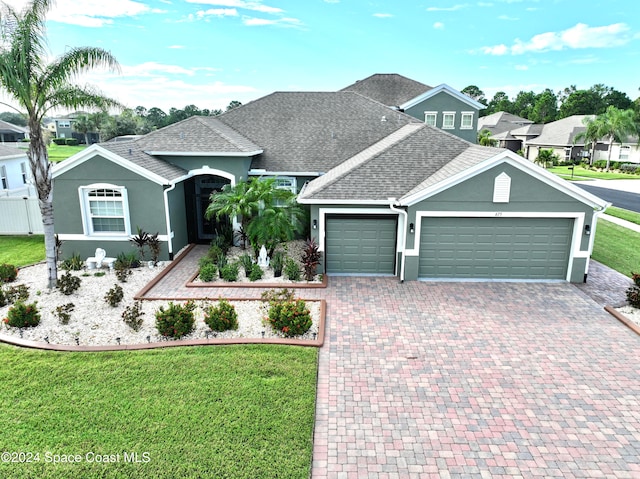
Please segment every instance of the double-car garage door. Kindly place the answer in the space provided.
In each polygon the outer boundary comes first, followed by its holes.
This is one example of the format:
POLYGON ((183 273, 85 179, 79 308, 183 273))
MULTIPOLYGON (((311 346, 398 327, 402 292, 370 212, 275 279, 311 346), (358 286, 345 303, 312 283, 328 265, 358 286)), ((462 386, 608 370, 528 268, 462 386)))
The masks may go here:
POLYGON ((513 218, 493 217, 474 218, 428 217, 422 219, 422 229, 420 237, 419 278, 475 278, 498 279, 566 279, 573 229, 573 218, 513 218))

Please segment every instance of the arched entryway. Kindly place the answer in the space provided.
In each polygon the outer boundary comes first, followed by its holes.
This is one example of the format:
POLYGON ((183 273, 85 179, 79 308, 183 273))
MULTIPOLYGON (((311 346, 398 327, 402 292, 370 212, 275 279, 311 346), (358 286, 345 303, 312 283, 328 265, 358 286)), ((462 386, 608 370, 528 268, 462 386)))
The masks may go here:
POLYGON ((217 175, 198 175, 185 181, 184 187, 187 218, 188 240, 191 243, 208 243, 215 237, 219 224, 223 222, 227 222, 228 218, 221 218, 219 222, 215 217, 207 219, 204 214, 210 201, 211 194, 222 190, 223 186, 231 183, 231 180, 217 175))

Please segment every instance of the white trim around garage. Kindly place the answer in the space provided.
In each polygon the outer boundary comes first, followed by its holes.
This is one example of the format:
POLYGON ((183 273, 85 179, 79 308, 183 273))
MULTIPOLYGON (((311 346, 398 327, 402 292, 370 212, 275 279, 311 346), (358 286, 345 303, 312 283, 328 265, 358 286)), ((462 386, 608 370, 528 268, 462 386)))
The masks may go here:
POLYGON ((574 258, 589 258, 590 251, 580 251, 582 233, 585 222, 585 213, 579 212, 506 212, 484 211, 417 211, 416 218, 414 238, 414 247, 411 249, 406 249, 404 254, 408 257, 419 257, 419 251, 422 223, 423 218, 437 217, 476 218, 493 218, 497 217, 508 218, 561 218, 574 219, 573 230, 568 263, 566 281, 570 281, 573 265, 574 258))

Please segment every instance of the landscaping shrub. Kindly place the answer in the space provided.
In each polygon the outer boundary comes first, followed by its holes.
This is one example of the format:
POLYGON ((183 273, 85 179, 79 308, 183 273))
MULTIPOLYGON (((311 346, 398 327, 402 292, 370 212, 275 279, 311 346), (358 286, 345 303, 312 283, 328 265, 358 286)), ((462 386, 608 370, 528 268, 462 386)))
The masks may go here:
POLYGON ((314 238, 310 238, 305 243, 305 247, 302 258, 302 264, 303 264, 305 280, 308 281, 312 281, 315 276, 317 271, 317 267, 320 262, 320 253, 318 250, 318 245, 314 238))
POLYGON ((635 174, 640 173, 640 165, 636 164, 621 164, 620 167, 620 171, 624 173, 635 174))
POLYGON ((267 320, 271 326, 275 331, 283 333, 285 336, 290 337, 301 335, 307 332, 312 325, 312 321, 310 312, 304 300, 299 299, 294 301, 275 301, 271 303, 267 320))
POLYGON ((81 278, 73 275, 68 271, 58 279, 57 286, 60 292, 65 295, 70 295, 76 291, 80 286, 81 282, 81 278))
POLYGON ((115 265, 115 274, 117 279, 121 282, 126 282, 128 278, 132 273, 129 267, 124 263, 120 263, 115 265))
POLYGON ((9 287, 4 290, 5 304, 11 304, 19 302, 24 302, 28 300, 29 296, 29 287, 22 284, 9 287))
POLYGON ((627 299, 630 305, 636 308, 640 308, 640 273, 632 273, 632 278, 635 284, 628 289, 626 293, 627 299))
POLYGON ((200 269, 208 265, 215 265, 215 262, 213 258, 207 255, 205 255, 198 260, 198 265, 200 269))
POLYGON ((122 267, 131 268, 136 268, 140 266, 140 262, 138 256, 138 255, 135 251, 131 251, 127 253, 122 252, 117 255, 116 260, 114 264, 114 268, 118 268, 118 266, 122 267))
POLYGON ((52 141, 54 144, 59 145, 65 145, 66 143, 66 138, 53 138, 52 141))
POLYGON ((143 323, 143 320, 141 316, 145 314, 142 310, 142 306, 140 301, 135 301, 133 305, 126 307, 121 316, 122 316, 123 320, 129 327, 135 331, 139 331, 143 323))
POLYGON ((61 269, 68 271, 78 271, 82 269, 85 264, 81 258, 79 253, 74 253, 71 257, 64 260, 61 264, 61 269))
POLYGON ((291 258, 288 258, 285 260, 284 273, 289 280, 294 281, 299 281, 301 276, 300 268, 297 262, 291 258))
POLYGON ((285 257, 283 251, 276 251, 271 259, 270 265, 274 272, 274 277, 279 277, 282 275, 282 271, 284 266, 284 259, 285 257))
POLYGON ((211 246, 219 248, 222 252, 226 254, 231 246, 232 242, 232 241, 227 240, 229 239, 224 235, 222 235, 218 234, 211 242, 211 246))
POLYGON ((593 162, 592 165, 595 168, 602 169, 606 168, 607 161, 605 160, 597 160, 593 162))
POLYGON ((78 139, 74 138, 67 138, 66 137, 64 145, 65 144, 68 146, 78 146, 79 142, 78 139))
POLYGON ((215 262, 218 267, 219 271, 221 271, 228 263, 228 259, 225 253, 221 251, 220 252, 216 258, 215 257, 215 262))
POLYGON ((211 330, 220 332, 228 330, 238 330, 238 316, 234 306, 224 299, 220 299, 217 306, 211 306, 204 311, 204 320, 211 330))
POLYGON ((218 264, 218 261, 221 255, 226 257, 226 253, 218 246, 217 245, 213 245, 208 249, 207 256, 214 264, 218 264))
POLYGON ((234 262, 225 265, 225 266, 220 268, 219 273, 220 271, 220 277, 224 280, 229 282, 233 282, 237 281, 239 273, 239 267, 238 263, 234 262))
POLYGON ((27 327, 34 327, 38 325, 41 318, 35 302, 30 304, 26 304, 22 302, 18 302, 8 310, 7 318, 3 319, 5 323, 12 327, 24 328, 27 327))
POLYGON ((251 282, 256 281, 262 279, 263 275, 263 271, 261 267, 257 264, 252 264, 252 266, 249 272, 248 277, 251 282))
POLYGON ((240 263, 242 266, 247 277, 250 275, 253 265, 254 264, 250 255, 246 253, 243 253, 239 258, 240 263))
POLYGON ((8 301, 7 300, 6 295, 1 286, 0 288, 0 307, 2 307, 6 305, 8 301))
POLYGON ((18 274, 18 270, 13 264, 0 264, 0 283, 4 283, 13 282, 16 278, 18 274))
POLYGON ((167 337, 180 338, 192 332, 195 322, 193 312, 195 308, 195 303, 189 301, 183 305, 175 304, 171 301, 166 309, 161 306, 155 315, 156 319, 156 325, 157 329, 161 335, 167 337))
POLYGON ((61 305, 55 308, 52 312, 59 320, 61 324, 66 325, 70 322, 70 312, 74 310, 75 306, 73 303, 66 303, 68 304, 61 305))
POLYGON ((122 287, 117 284, 113 284, 115 285, 109 290, 105 296, 105 300, 109 305, 116 308, 123 299, 124 295, 122 287))
POLYGON ((200 279, 205 282, 210 282, 215 280, 217 275, 217 269, 216 265, 212 263, 208 263, 203 266, 201 266, 199 274, 200 279))

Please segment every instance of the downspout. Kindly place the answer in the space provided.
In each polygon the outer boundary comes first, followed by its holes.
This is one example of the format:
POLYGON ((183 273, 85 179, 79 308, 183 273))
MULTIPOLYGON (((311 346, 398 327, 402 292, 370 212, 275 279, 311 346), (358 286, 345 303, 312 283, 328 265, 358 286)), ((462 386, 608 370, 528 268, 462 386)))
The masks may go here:
MULTIPOLYGON (((596 230, 597 229, 598 217, 605 212, 608 207, 612 205, 612 203, 607 202, 605 206, 599 209, 595 210, 592 219, 592 225, 591 229, 588 249, 589 259, 592 253, 595 240, 596 230)), ((588 260, 584 277, 584 283, 588 282, 587 281, 588 271, 590 263, 588 260)))
POLYGON ((401 253, 400 276, 400 282, 403 283, 405 278, 405 261, 406 239, 406 234, 408 215, 407 211, 395 207, 395 205, 400 206, 400 203, 394 198, 389 198, 389 206, 391 210, 398 213, 403 215, 404 219, 401 237, 401 253))
POLYGON ((165 189, 163 193, 164 197, 165 216, 167 232, 167 243, 169 258, 169 260, 173 260, 173 246, 171 232, 172 234, 169 209, 168 196, 169 192, 175 189, 177 183, 173 182, 169 188, 165 189))

